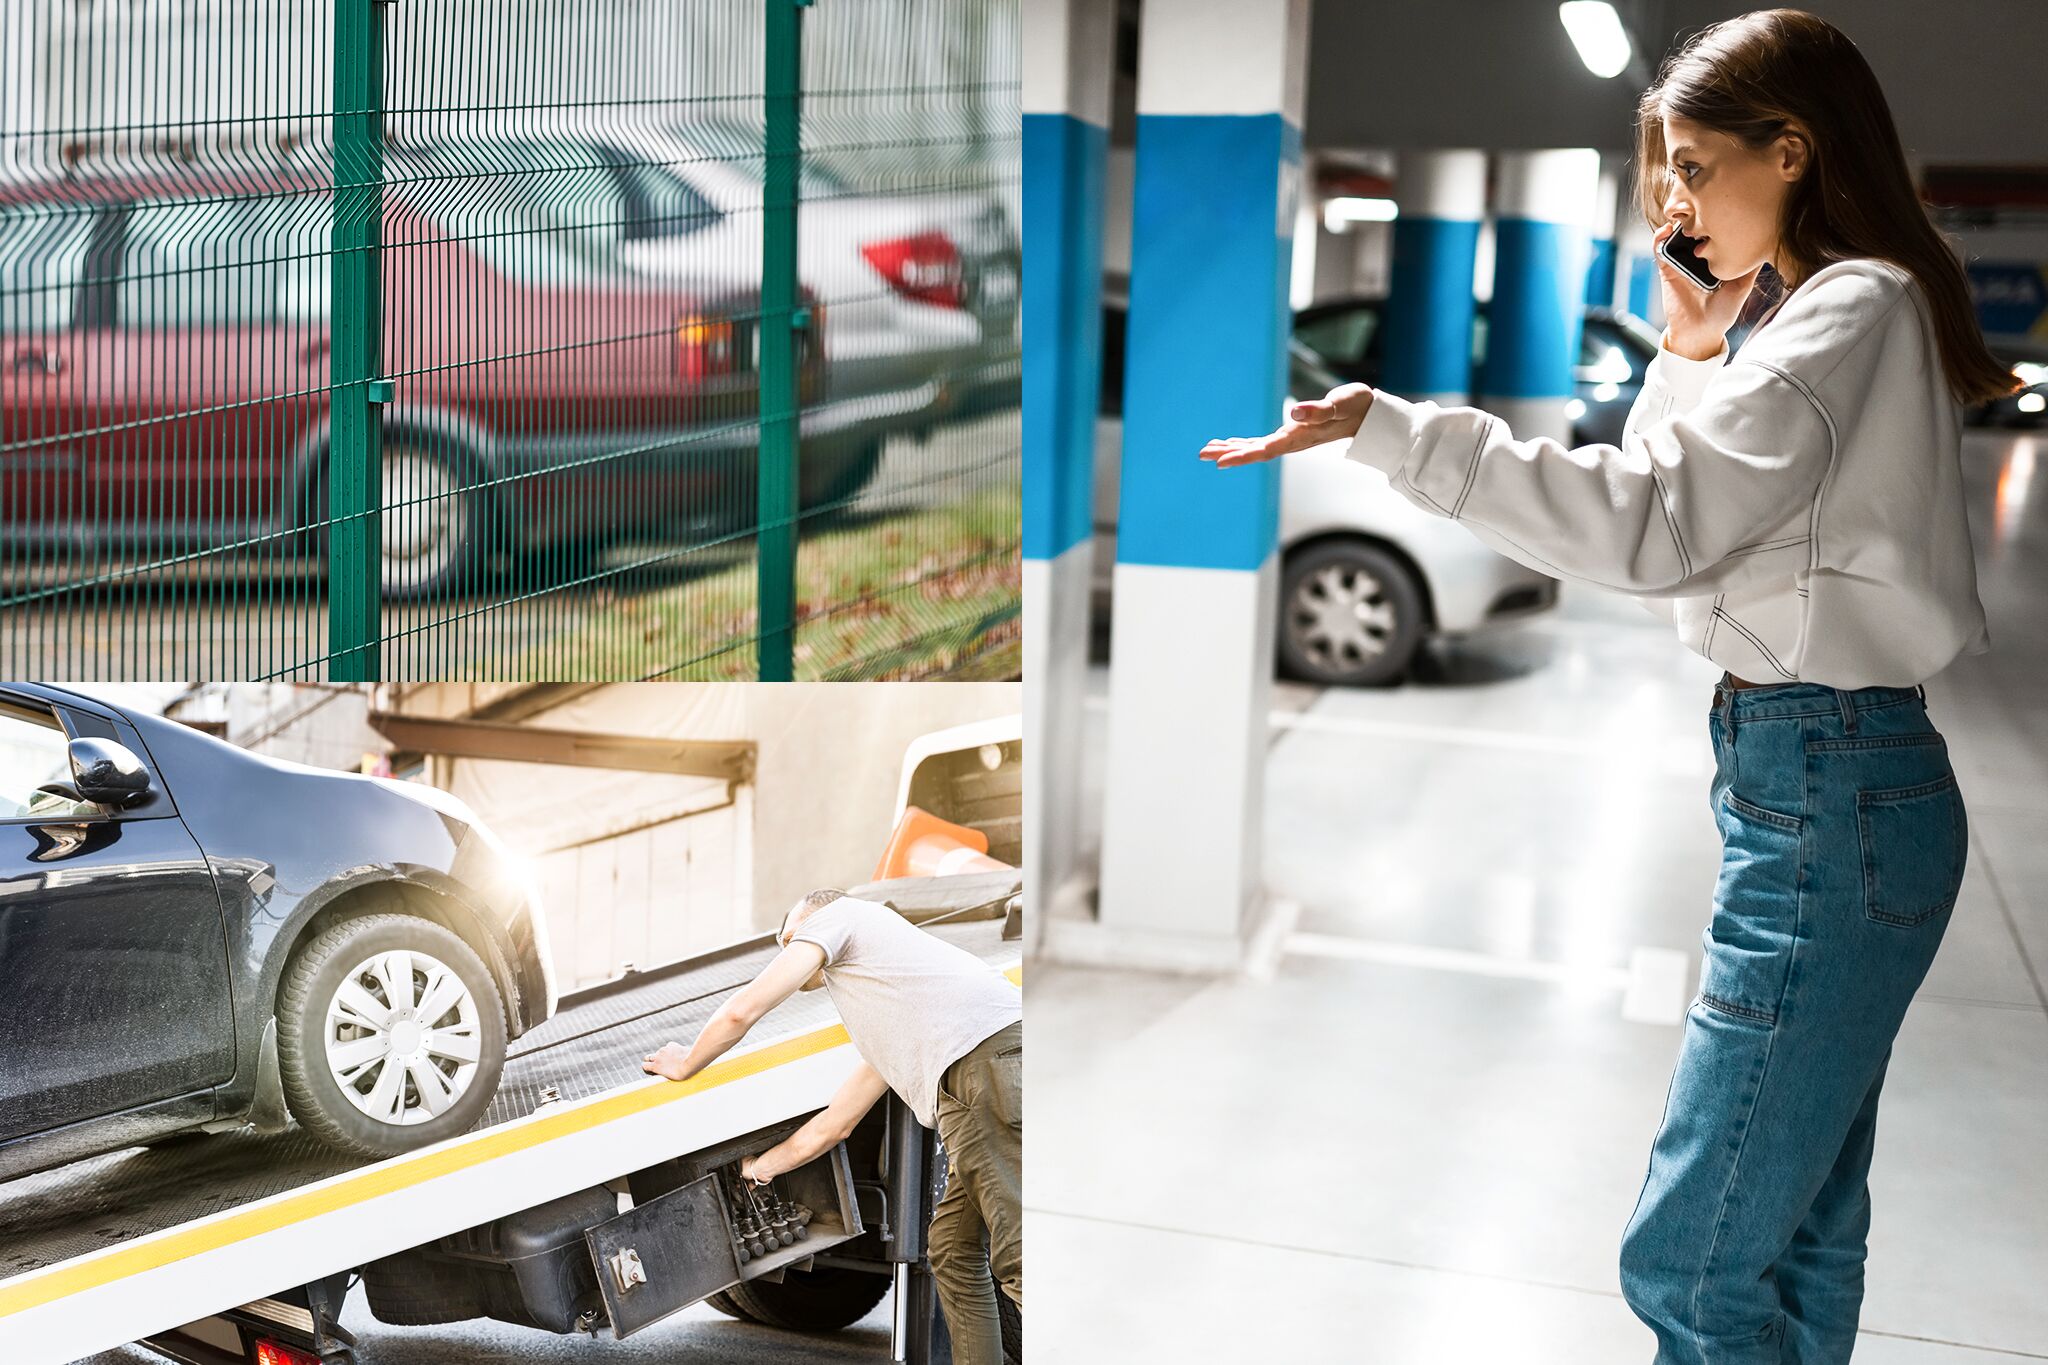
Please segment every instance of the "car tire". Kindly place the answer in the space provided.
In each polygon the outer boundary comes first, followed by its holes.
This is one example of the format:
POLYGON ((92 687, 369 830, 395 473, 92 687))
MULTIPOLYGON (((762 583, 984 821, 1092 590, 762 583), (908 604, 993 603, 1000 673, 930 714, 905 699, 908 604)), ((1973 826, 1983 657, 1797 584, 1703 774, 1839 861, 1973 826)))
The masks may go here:
POLYGON ((438 598, 476 590, 490 534, 487 498, 477 489, 475 472, 452 453, 409 437, 392 437, 385 441, 382 457, 383 487, 380 576, 381 593, 387 601, 438 598))
POLYGON ((830 1332, 840 1330, 865 1318, 890 1290, 892 1283, 890 1275, 834 1266, 802 1271, 788 1270, 780 1283, 763 1280, 743 1281, 707 1298, 711 1306, 735 1318, 802 1332, 830 1332))
MULTIPOLYGON (((485 490, 474 487, 477 477, 473 466, 455 452, 396 432, 387 436, 382 449, 382 472, 379 581, 380 595, 386 601, 423 600, 479 590, 491 540, 490 503, 485 490)), ((321 468, 313 497, 310 540, 324 562, 329 554, 331 506, 328 470, 321 468)))
POLYGON ((1380 686, 1405 675, 1425 632, 1422 586, 1405 563, 1386 549, 1361 540, 1339 539, 1314 542, 1288 555, 1283 566, 1276 645, 1282 673, 1298 680, 1330 686, 1380 686))
POLYGON ((852 511, 851 507, 835 506, 855 497, 875 477, 884 454, 884 440, 877 438, 861 447, 847 459, 821 488, 805 491, 800 498, 801 511, 809 512, 821 507, 829 509, 826 514, 852 511))
POLYGON ((327 1145, 357 1156, 384 1157, 464 1133, 479 1119, 496 1091, 504 1060, 506 1025, 502 1000, 488 968, 463 940, 440 924, 411 915, 379 914, 342 921, 299 946, 286 967, 278 998, 277 1032, 280 1067, 287 1105, 299 1123, 327 1145), (441 1003, 433 1019, 415 1017, 441 1003))

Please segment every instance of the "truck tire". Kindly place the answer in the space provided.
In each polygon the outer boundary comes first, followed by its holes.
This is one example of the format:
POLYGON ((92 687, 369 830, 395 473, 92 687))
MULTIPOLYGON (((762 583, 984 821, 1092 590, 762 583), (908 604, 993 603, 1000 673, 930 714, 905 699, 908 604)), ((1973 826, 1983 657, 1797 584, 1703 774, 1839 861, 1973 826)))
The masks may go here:
POLYGON ((787 1272, 781 1282, 744 1281, 706 1299, 713 1307, 734 1317, 776 1327, 805 1332, 831 1332, 847 1327, 867 1316, 891 1289, 891 1276, 834 1266, 787 1272))
POLYGON ((485 1316, 486 1308, 476 1274, 467 1267, 433 1259, 416 1248, 366 1264, 361 1270, 365 1295, 374 1318, 389 1325, 422 1326, 464 1321, 485 1316))
POLYGON ((364 1157, 388 1156, 457 1135, 470 1129, 491 1101, 503 1068, 506 1026, 503 1004, 490 972, 470 947, 451 931, 429 920, 405 914, 376 914, 343 921, 298 947, 285 970, 276 1009, 279 1061, 287 1105, 300 1125, 333 1148, 364 1157))

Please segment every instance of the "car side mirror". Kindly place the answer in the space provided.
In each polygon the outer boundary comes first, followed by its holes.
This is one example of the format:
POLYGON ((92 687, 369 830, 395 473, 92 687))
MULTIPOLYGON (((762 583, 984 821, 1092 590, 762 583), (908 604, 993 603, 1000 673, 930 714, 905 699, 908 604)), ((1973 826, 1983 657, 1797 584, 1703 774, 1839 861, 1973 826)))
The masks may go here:
POLYGON ((82 737, 70 740, 67 750, 76 790, 81 800, 117 808, 126 808, 137 804, 147 797, 151 788, 150 774, 139 758, 123 744, 107 739, 82 737))

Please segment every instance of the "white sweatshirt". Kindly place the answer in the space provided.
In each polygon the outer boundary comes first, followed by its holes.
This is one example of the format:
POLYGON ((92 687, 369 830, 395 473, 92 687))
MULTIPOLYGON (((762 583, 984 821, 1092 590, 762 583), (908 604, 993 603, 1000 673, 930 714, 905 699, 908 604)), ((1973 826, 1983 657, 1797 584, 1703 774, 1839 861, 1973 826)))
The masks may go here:
POLYGON ((1909 273, 1874 259, 1856 259, 1828 265, 1799 286, 1745 341, 1738 356, 1694 361, 1659 348, 1627 420, 1622 445, 1566 446, 1550 437, 1516 441, 1500 419, 1475 408, 1405 400, 1379 390, 1347 454, 1386 473, 1395 489, 1418 507, 1463 522, 1483 544, 1554 577, 1626 592, 1675 628, 1686 647, 1750 682, 1811 681, 1839 688, 1916 685, 1962 654, 1990 649, 1962 493, 1958 406, 1948 394, 1926 300, 1909 273))

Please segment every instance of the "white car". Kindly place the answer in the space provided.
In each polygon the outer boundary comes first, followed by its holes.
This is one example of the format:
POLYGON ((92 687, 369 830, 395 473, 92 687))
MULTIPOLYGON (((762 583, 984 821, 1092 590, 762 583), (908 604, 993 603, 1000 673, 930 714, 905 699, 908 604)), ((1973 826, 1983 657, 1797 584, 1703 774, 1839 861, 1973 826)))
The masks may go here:
MULTIPOLYGON (((1425 638, 1467 636, 1553 609, 1558 599, 1559 581, 1487 548, 1454 521, 1424 512, 1395 492, 1380 471, 1345 458, 1346 442, 1334 442, 1283 457, 1278 536, 1281 554, 1277 648, 1280 670, 1289 677, 1329 685, 1381 685, 1402 678, 1425 638)), ((1100 609, 1112 593, 1120 482, 1124 302, 1112 293, 1105 305, 1103 395, 1097 422, 1094 500, 1094 594, 1100 609)), ((1324 370, 1306 347, 1290 339, 1289 399, 1321 396, 1342 382, 1324 370)))
MULTIPOLYGON (((804 159, 799 187, 798 277, 824 303, 827 398, 873 396, 876 402, 899 403, 930 391, 928 415, 955 416, 987 407, 991 392, 1007 384, 1013 406, 1021 373, 1021 243, 995 191, 903 190, 850 184, 810 158, 804 159)), ((565 136, 623 177, 628 228, 618 248, 626 265, 659 278, 687 281, 703 274, 760 278, 764 157, 758 128, 705 122, 658 130, 632 125, 565 136)))

